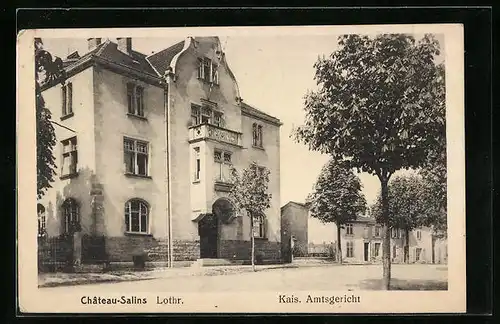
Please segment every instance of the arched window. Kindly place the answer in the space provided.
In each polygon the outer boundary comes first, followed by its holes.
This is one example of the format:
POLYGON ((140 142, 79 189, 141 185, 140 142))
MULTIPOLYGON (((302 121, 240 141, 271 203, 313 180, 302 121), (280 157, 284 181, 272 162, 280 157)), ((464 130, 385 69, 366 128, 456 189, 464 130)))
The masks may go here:
POLYGON ((132 199, 127 201, 125 205, 125 224, 126 232, 147 234, 149 231, 149 209, 148 204, 144 201, 140 199, 132 199))
POLYGON ((75 199, 71 198, 66 199, 62 205, 63 219, 64 225, 63 223, 65 233, 71 233, 76 232, 80 230, 80 215, 79 206, 75 199))

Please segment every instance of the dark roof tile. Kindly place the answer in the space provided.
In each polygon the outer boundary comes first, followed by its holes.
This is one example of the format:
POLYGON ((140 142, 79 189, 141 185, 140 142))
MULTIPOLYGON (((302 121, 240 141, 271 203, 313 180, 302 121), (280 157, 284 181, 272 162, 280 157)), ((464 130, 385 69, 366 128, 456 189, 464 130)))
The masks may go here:
POLYGON ((146 58, 161 76, 163 76, 165 72, 170 65, 173 58, 183 49, 184 45, 184 41, 175 44, 161 51, 151 55, 146 58))

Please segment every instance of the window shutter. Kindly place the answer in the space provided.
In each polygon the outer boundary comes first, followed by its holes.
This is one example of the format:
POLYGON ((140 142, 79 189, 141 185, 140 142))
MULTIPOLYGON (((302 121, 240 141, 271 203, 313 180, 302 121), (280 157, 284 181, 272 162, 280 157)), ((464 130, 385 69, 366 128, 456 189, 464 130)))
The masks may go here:
POLYGON ((263 237, 266 238, 267 238, 268 234, 267 236, 268 230, 268 218, 266 217, 264 217, 263 224, 264 222, 263 228, 264 226, 263 231, 264 233, 263 237))

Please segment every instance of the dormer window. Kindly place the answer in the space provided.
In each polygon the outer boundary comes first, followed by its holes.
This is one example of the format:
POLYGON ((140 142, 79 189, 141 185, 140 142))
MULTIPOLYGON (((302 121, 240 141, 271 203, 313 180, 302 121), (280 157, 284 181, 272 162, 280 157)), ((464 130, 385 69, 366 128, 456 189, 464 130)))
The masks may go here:
POLYGON ((198 61, 198 78, 208 83, 212 83, 217 84, 219 83, 219 77, 218 73, 217 66, 213 61, 208 58, 204 57, 205 58, 199 58, 198 61))

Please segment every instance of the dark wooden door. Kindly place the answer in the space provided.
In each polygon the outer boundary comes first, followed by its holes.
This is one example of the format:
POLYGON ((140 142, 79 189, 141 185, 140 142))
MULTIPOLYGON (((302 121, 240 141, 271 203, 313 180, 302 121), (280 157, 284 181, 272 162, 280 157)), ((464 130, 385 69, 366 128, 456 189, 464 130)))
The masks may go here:
POLYGON ((204 217, 199 223, 200 247, 200 258, 218 258, 218 221, 217 216, 213 214, 209 214, 204 217))
POLYGON ((369 243, 364 243, 364 261, 369 261, 369 243))

